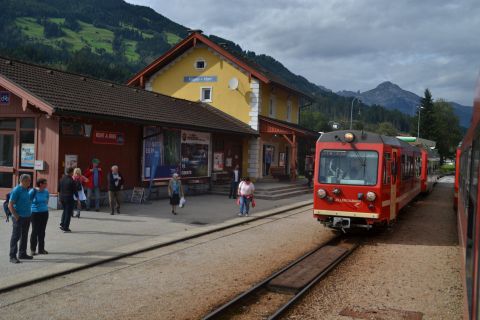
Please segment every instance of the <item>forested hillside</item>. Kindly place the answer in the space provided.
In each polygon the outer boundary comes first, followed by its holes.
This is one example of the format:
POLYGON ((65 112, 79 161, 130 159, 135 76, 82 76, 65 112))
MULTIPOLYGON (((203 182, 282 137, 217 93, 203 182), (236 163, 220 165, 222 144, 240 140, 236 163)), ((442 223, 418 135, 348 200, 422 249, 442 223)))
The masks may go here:
MULTIPOLYGON (((131 5, 121 0, 78 0, 0 0, 0 55, 66 70, 112 81, 123 82, 154 59, 162 54, 188 34, 188 28, 176 23, 147 7, 131 5)), ((329 122, 336 121, 342 124, 348 122, 351 98, 342 97, 291 72, 275 59, 267 55, 244 50, 233 42, 210 35, 212 40, 226 43, 231 50, 236 50, 269 71, 279 75, 300 89, 316 97, 314 103, 305 109, 302 123, 312 129, 331 130, 329 122), (312 123, 312 115, 318 120, 312 123)), ((361 115, 356 111, 356 126, 378 131, 380 127, 390 130, 409 132, 410 117, 396 111, 390 111, 378 106, 370 107, 360 105, 361 115)))

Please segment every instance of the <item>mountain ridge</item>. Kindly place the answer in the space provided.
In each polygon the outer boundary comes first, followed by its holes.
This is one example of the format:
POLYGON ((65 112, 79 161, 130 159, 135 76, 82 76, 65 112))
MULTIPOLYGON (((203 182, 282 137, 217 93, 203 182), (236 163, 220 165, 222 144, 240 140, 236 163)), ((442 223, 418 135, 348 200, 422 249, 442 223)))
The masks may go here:
MULTIPOLYGON (((415 115, 417 107, 420 103, 421 97, 410 91, 403 89, 398 85, 390 81, 384 81, 374 88, 363 92, 357 91, 358 92, 343 90, 335 93, 344 97, 354 97, 359 99, 364 103, 368 105, 380 105, 392 110, 398 110, 409 115, 415 115)), ((470 120, 473 108, 469 106, 465 106, 455 102, 449 101, 453 109, 455 114, 459 117, 460 125, 464 127, 468 127, 470 123, 470 120)))

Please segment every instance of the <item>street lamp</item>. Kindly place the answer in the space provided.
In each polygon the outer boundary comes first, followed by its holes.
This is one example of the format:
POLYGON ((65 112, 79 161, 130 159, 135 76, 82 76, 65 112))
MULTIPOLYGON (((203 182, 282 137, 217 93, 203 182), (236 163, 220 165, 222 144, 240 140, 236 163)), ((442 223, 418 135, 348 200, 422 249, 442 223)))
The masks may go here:
POLYGON ((351 108, 350 123, 350 130, 352 130, 353 118, 353 106, 356 99, 359 102, 361 102, 359 98, 357 97, 356 97, 352 100, 351 104, 351 108))
POLYGON ((425 108, 422 106, 417 106, 418 112, 418 116, 417 133, 417 138, 421 137, 420 136, 419 134, 420 132, 420 124, 421 110, 425 108))

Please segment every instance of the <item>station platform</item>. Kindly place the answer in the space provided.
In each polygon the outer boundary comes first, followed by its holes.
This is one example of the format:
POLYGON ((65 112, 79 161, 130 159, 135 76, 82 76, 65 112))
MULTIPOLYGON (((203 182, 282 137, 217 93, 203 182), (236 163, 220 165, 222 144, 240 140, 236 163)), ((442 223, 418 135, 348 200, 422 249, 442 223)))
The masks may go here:
POLYGON ((0 290, 40 278, 81 268, 143 249, 177 241, 203 233, 241 223, 280 211, 304 205, 312 202, 312 195, 305 194, 280 200, 257 200, 250 217, 237 217, 239 210, 234 199, 218 195, 203 195, 187 197, 187 206, 178 210, 178 215, 172 215, 168 199, 152 201, 146 204, 123 203, 120 215, 110 215, 108 208, 102 208, 101 212, 83 211, 80 219, 72 218, 70 227, 73 233, 63 233, 59 228, 61 210, 51 210, 46 233, 46 249, 49 255, 36 255, 33 260, 25 260, 20 264, 9 263, 9 245, 12 225, 4 220, 0 223, 0 267, 0 290))

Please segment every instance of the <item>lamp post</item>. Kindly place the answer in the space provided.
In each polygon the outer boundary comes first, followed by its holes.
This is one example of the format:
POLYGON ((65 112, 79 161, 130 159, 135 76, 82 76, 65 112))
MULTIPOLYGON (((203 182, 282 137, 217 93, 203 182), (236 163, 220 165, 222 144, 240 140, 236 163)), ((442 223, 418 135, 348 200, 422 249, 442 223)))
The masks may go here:
POLYGON ((352 100, 351 104, 351 108, 350 121, 350 130, 352 130, 353 120, 353 107, 354 103, 356 100, 360 102, 360 99, 357 97, 356 97, 352 100))
POLYGON ((417 138, 421 137, 420 136, 419 134, 420 132, 420 126, 421 110, 425 107, 419 106, 417 106, 418 112, 418 117, 417 132, 417 138))

